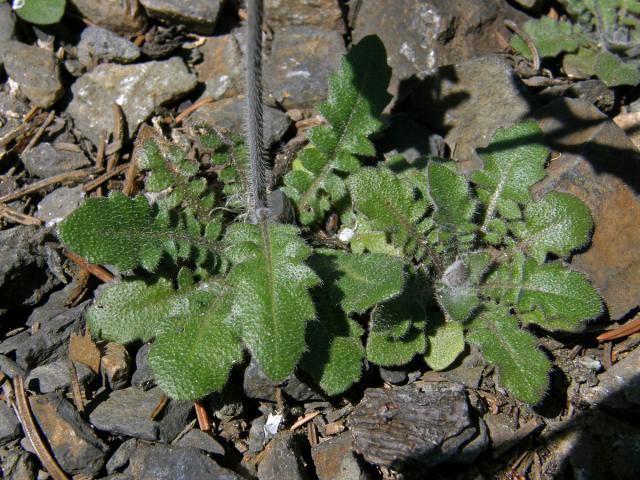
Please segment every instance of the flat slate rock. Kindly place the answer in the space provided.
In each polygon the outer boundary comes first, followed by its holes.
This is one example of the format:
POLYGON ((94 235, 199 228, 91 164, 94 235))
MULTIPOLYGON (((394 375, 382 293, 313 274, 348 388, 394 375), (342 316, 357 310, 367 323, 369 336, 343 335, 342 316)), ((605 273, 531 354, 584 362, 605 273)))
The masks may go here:
POLYGON ((64 89, 60 79, 59 63, 53 51, 15 41, 8 41, 0 44, 0 55, 3 59, 5 72, 17 84, 22 95, 28 98, 34 106, 46 109, 52 106, 64 93, 64 89))
MULTIPOLYGON (((0 6, 0 43, 14 38, 15 30, 15 15, 11 7, 8 3, 3 2, 0 6)), ((0 63, 1 65, 2 59, 0 54, 0 63)))
MULTIPOLYGON (((31 371, 26 380, 26 385, 29 390, 45 394, 53 392, 57 390, 66 390, 71 384, 71 377, 69 364, 67 359, 62 359, 43 365, 38 366, 31 371)), ((88 367, 80 363, 75 363, 75 366, 79 383, 86 387, 88 383, 94 379, 95 375, 88 367)))
POLYGON ((9 442, 22 436, 22 428, 12 408, 4 401, 0 401, 0 446, 4 445, 9 442))
POLYGON ((81 417, 77 410, 58 392, 45 395, 38 395, 30 397, 30 405, 38 425, 44 434, 56 460, 64 471, 73 475, 80 474, 95 476, 104 466, 109 448, 103 441, 98 438, 91 428, 81 417))
POLYGON ((77 47, 77 53, 79 62, 86 67, 90 67, 98 63, 106 62, 123 63, 130 63, 138 59, 140 55, 140 49, 134 43, 119 35, 103 28, 90 26, 83 30, 80 41, 77 47))
POLYGON ((315 466, 316 474, 319 480, 367 480, 369 477, 353 451, 353 438, 350 432, 345 432, 321 443, 315 446, 311 449, 312 458, 315 466))
POLYGON ((27 151, 21 157, 24 165, 28 172, 33 176, 44 178, 63 173, 90 166, 92 164, 83 152, 69 152, 60 150, 50 143, 44 142, 27 151))
POLYGON ((189 73, 182 59, 175 57, 164 61, 155 61, 131 65, 102 64, 78 79, 72 86, 73 98, 66 110, 73 118, 78 129, 96 145, 101 133, 113 131, 112 105, 116 102, 122 109, 128 129, 128 137, 131 138, 139 125, 149 117, 157 107, 178 99, 195 88, 197 82, 195 74, 189 73))
MULTIPOLYGON (((208 104, 204 105, 191 115, 186 123, 189 125, 195 125, 204 123, 217 126, 238 134, 244 130, 245 120, 245 101, 244 97, 235 97, 233 98, 227 98, 208 104)), ((279 141, 283 136, 291 124, 289 117, 283 112, 277 109, 265 106, 264 111, 265 143, 268 147, 279 141)))
POLYGON ((199 82, 205 83, 205 91, 202 96, 209 96, 217 100, 236 96, 244 92, 244 58, 236 34, 228 34, 206 38, 205 42, 199 49, 202 55, 202 61, 195 66, 199 82))
POLYGON ((305 469, 302 454, 294 432, 286 431, 282 431, 277 433, 271 441, 270 447, 258 466, 258 480, 279 480, 283 479, 292 480, 305 480, 309 478, 305 469))
POLYGON ((144 9, 139 5, 138 1, 119 1, 111 0, 107 1, 93 0, 69 0, 69 8, 76 11, 91 24, 110 30, 118 34, 132 36, 143 32, 147 25, 147 19, 144 13, 144 9))
POLYGON ((48 194, 38 203, 36 217, 42 220, 48 225, 54 225, 59 223, 82 204, 86 195, 83 189, 83 185, 79 185, 74 187, 60 187, 48 194))
POLYGON ((149 418, 164 393, 157 387, 147 391, 133 387, 124 389, 113 391, 106 400, 99 403, 89 416, 90 421, 97 429, 118 435, 122 435, 151 441, 158 440, 170 442, 177 436, 187 423, 193 405, 192 402, 170 401, 163 411, 162 415, 155 420, 149 418))
POLYGON ((161 444, 139 445, 129 459, 130 466, 124 473, 138 480, 187 480, 204 479, 227 480, 242 480, 240 476, 234 472, 220 466, 199 449, 175 447, 161 444))
POLYGON ((488 55, 450 66, 441 67, 432 75, 427 76, 413 94, 414 105, 423 122, 433 131, 444 136, 445 141, 454 152, 455 159, 459 164, 460 170, 465 173, 479 168, 483 165, 475 149, 487 146, 498 128, 507 127, 529 116, 532 110, 538 107, 537 101, 516 76, 508 62, 502 56, 488 55))
POLYGON ((340 7, 339 0, 265 0, 265 7, 266 23, 274 30, 291 26, 312 26, 343 33, 345 27, 340 7))
POLYGON ((285 28, 275 32, 270 56, 265 66, 265 90, 270 96, 264 100, 281 105, 288 110, 294 108, 312 108, 319 102, 325 99, 327 94, 327 83, 329 75, 339 68, 341 58, 345 52, 344 40, 338 32, 318 29, 303 26, 285 28))
POLYGON ((147 14, 151 17, 166 21, 171 24, 183 24, 193 32, 205 35, 209 35, 213 34, 222 6, 224 0, 140 0, 140 2, 145 8, 147 14))
POLYGON ((395 470, 401 471, 419 466, 428 468, 450 460, 454 461, 455 457, 478 432, 471 414, 463 386, 450 383, 429 383, 419 389, 412 385, 390 389, 367 389, 363 398, 349 417, 347 422, 355 440, 355 448, 369 463, 391 467, 395 470))
POLYGON ((584 201, 590 209, 595 226, 590 247, 572 258, 572 266, 587 275, 604 300, 610 317, 617 320, 640 304, 640 186, 640 154, 623 130, 590 103, 579 99, 562 98, 554 101, 534 112, 533 117, 538 120, 544 134, 545 144, 561 155, 554 155, 547 168, 547 177, 533 188, 532 192, 537 199, 553 189, 574 194, 584 201))

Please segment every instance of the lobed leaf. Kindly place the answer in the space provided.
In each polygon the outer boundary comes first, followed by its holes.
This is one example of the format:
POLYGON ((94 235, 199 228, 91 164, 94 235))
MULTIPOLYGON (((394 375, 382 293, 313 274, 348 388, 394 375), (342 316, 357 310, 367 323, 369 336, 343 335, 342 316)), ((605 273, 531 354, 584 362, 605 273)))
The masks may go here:
POLYGON ((596 318, 602 311, 602 303, 597 293, 582 274, 572 271, 558 262, 540 265, 531 259, 527 259, 522 255, 518 255, 509 263, 501 266, 489 276, 483 288, 484 292, 507 303, 517 307, 517 312, 521 314, 536 311, 535 315, 526 316, 527 323, 535 323, 547 329, 575 331, 581 328, 584 321, 596 318))
POLYGON ((581 200, 570 194, 558 192, 550 192, 539 201, 528 205, 524 212, 525 223, 516 223, 511 226, 513 233, 520 241, 521 247, 539 263, 543 263, 549 252, 558 256, 565 256, 588 243, 593 225, 589 209, 581 200))
MULTIPOLYGON (((582 40, 581 36, 570 22, 559 20, 555 20, 546 16, 539 19, 526 21, 522 26, 524 32, 528 34, 534 43, 541 58, 554 57, 563 52, 573 52, 577 50, 582 40)), ((524 41, 519 36, 513 35, 511 42, 512 47, 519 53, 529 59, 532 59, 532 54, 524 41)))
POLYGON ((509 314, 506 308, 486 303, 486 309, 466 324, 467 330, 466 340, 480 347, 485 359, 498 367, 500 384, 507 389, 517 398, 524 402, 531 404, 537 404, 542 398, 549 385, 549 372, 551 365, 548 359, 536 346, 536 339, 529 333, 519 328, 517 318, 509 314))
POLYGON ((299 237, 297 228, 290 226, 263 223, 258 225, 236 224, 229 228, 224 240, 227 246, 227 253, 234 265, 228 276, 228 281, 233 293, 232 321, 236 324, 243 341, 268 377, 274 381, 281 381, 289 375, 298 362, 305 348, 305 326, 316 314, 308 289, 318 283, 318 277, 304 262, 311 251, 299 237))
POLYGON ((428 174, 428 190, 430 199, 434 209, 433 218, 435 222, 446 229, 468 231, 474 226, 470 223, 476 208, 476 202, 472 199, 468 184, 464 177, 455 172, 455 166, 436 162, 430 162, 427 168, 428 174))
POLYGON ((183 400, 195 400, 224 387, 233 365, 242 360, 243 351, 237 331, 230 320, 232 307, 229 290, 222 285, 215 289, 215 298, 206 309, 195 314, 185 314, 172 317, 170 324, 156 339, 149 352, 149 363, 158 384, 167 395, 174 399, 183 400))
POLYGON ((217 249, 217 244, 202 237, 200 224, 191 216, 185 213, 174 217, 165 212, 159 212, 151 206, 143 195, 132 199, 113 191, 108 198, 91 198, 73 212, 62 222, 59 232, 60 239, 71 250, 82 256, 92 263, 113 265, 122 270, 129 270, 139 266, 151 271, 156 269, 162 256, 166 255, 173 260, 192 257, 198 262, 202 262, 217 249))
POLYGON ((542 132, 537 124, 532 121, 526 121, 505 129, 498 129, 488 148, 477 150, 483 161, 483 169, 475 172, 471 176, 471 180, 475 183, 479 198, 486 208, 484 220, 481 228, 483 232, 487 232, 489 222, 499 213, 506 212, 508 217, 512 218, 518 209, 517 204, 527 204, 531 199, 529 191, 530 187, 544 177, 544 166, 548 152, 542 141, 542 132))
POLYGON ((398 258, 380 254, 366 254, 360 255, 352 254, 342 251, 324 249, 316 252, 309 258, 308 263, 319 275, 328 294, 334 304, 339 304, 346 313, 363 313, 368 309, 379 303, 397 296, 402 290, 404 282, 404 263, 398 258))
POLYGON ((374 328, 370 330, 366 345, 366 356, 369 361, 378 365, 386 367, 403 365, 409 363, 415 355, 424 353, 426 349, 427 344, 424 332, 424 323, 418 323, 414 324, 404 336, 398 339, 394 339, 385 332, 376 331, 374 328))
POLYGON ((309 135, 312 146, 303 150, 299 158, 298 168, 285 176, 283 190, 297 206, 302 224, 308 224, 321 220, 331 206, 345 202, 346 190, 343 177, 335 172, 353 173, 360 168, 359 156, 375 156, 375 147, 368 137, 381 128, 382 124, 378 117, 391 98, 386 90, 391 76, 391 70, 387 63, 384 46, 378 36, 367 36, 355 45, 343 59, 340 70, 329 77, 328 99, 317 108, 327 121, 328 125, 314 127, 309 135))

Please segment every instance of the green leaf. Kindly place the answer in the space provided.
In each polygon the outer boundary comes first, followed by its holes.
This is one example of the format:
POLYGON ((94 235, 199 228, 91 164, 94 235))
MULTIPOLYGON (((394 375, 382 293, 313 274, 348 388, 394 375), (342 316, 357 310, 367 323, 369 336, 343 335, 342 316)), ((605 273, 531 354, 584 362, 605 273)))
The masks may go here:
MULTIPOLYGON (((553 57, 563 52, 572 52, 577 50, 581 40, 581 36, 574 29, 573 25, 568 22, 560 20, 555 20, 543 15, 541 19, 526 21, 521 28, 530 36, 542 58, 553 57)), ((513 35, 511 42, 512 47, 519 53, 529 59, 532 59, 532 54, 524 41, 519 36, 513 35)))
POLYGON ((148 341, 166 330, 170 324, 172 317, 203 313, 215 296, 210 290, 210 284, 186 285, 178 290, 174 289, 170 281, 160 278, 153 284, 140 279, 127 280, 106 285, 98 295, 94 303, 87 312, 86 319, 89 329, 95 336, 119 343, 127 343, 137 340, 148 341))
POLYGON ((228 289, 220 285, 215 293, 216 297, 204 312, 173 317, 169 326, 156 339, 149 352, 149 363, 158 384, 167 395, 176 400, 195 400, 215 391, 222 390, 227 380, 232 366, 242 360, 243 351, 237 332, 230 320, 232 306, 228 289))
POLYGON ((451 365, 464 350, 465 346, 464 333, 462 325, 454 322, 447 322, 441 319, 441 321, 431 324, 427 330, 428 347, 424 357, 427 364, 430 368, 437 371, 445 369, 451 365))
POLYGON ((310 323, 306 334, 308 349, 301 361, 302 368, 311 375, 325 393, 331 396, 341 394, 361 378, 364 350, 360 338, 363 334, 363 330, 357 322, 348 318, 343 311, 327 301, 326 296, 318 302, 318 320, 310 323))
POLYGON ((576 54, 568 54, 563 57, 562 63, 564 72, 570 77, 575 78, 588 78, 595 74, 595 63, 598 52, 585 47, 581 47, 576 54))
POLYGON ((544 177, 544 166, 548 152, 542 141, 542 132, 536 123, 532 121, 526 121, 505 129, 498 129, 489 146, 477 151, 485 164, 483 169, 473 173, 471 177, 476 186, 479 198, 486 207, 485 217, 481 228, 483 232, 487 231, 489 223, 502 208, 513 212, 513 203, 526 204, 531 200, 529 188, 544 177))
POLYGON ((384 332, 380 332, 373 329, 370 330, 366 345, 366 357, 371 362, 384 367, 400 366, 409 363, 415 355, 424 353, 427 345, 424 330, 424 323, 416 323, 410 329, 402 338, 395 339, 384 332))
POLYGON ((459 259, 448 266, 441 278, 436 283, 436 298, 442 309, 452 321, 464 322, 480 304, 478 288, 470 282, 467 267, 462 259, 459 259))
POLYGON ((14 10, 19 17, 28 22, 39 25, 47 25, 54 24, 60 21, 64 13, 66 0, 23 0, 23 5, 19 8, 16 6, 20 3, 14 0, 14 10))
POLYGON ((346 313, 363 313, 368 309, 377 304, 395 297, 401 292, 404 282, 404 263, 398 258, 380 254, 370 254, 358 255, 336 250, 325 250, 316 251, 308 260, 309 265, 318 273, 334 304, 340 304, 346 313))
POLYGON ((430 161, 428 168, 428 189, 431 202, 434 207, 433 219, 438 224, 448 229, 468 231, 474 227, 470 223, 476 208, 476 203, 471 197, 467 181, 455 172, 455 166, 430 161))
POLYGON ((122 270, 129 270, 141 266, 151 271, 156 269, 162 256, 166 255, 173 260, 190 257, 202 262, 217 249, 217 244, 202 238, 200 224, 186 213, 178 215, 174 218, 151 207, 145 197, 141 196, 131 199, 117 192, 112 192, 108 198, 91 198, 73 212, 62 222, 59 232, 60 239, 69 249, 82 256, 92 263, 113 265, 122 270))
POLYGON ((346 199, 341 195, 346 192, 343 177, 335 172, 352 173, 360 168, 359 156, 375 156, 375 148, 369 137, 381 128, 382 124, 378 117, 392 96, 386 91, 392 73, 386 62, 386 54, 383 44, 377 36, 367 36, 357 43, 343 59, 340 70, 330 76, 327 101, 319 105, 318 109, 330 124, 312 128, 309 135, 312 146, 304 149, 300 156, 300 163, 306 172, 305 176, 291 172, 285 176, 283 190, 297 206, 302 224, 310 224, 321 220, 332 205, 341 209, 346 199))
POLYGON ((635 86, 640 84, 640 62, 636 61, 631 61, 625 62, 618 56, 612 53, 604 51, 599 53, 595 58, 594 69, 595 74, 606 86, 611 87, 626 85, 635 86))
POLYGON ((521 247, 539 263, 543 263, 548 253, 552 253, 558 256, 565 256, 588 243, 593 225, 588 207, 578 198, 570 194, 558 192, 550 192, 538 202, 532 203, 527 206, 524 213, 525 220, 524 224, 515 224, 511 227, 516 237, 520 240, 521 247))
POLYGON ((305 348, 305 327, 307 322, 315 317, 315 310, 308 289, 318 283, 318 277, 304 262, 310 253, 309 249, 299 237, 296 227, 264 223, 259 225, 235 224, 228 229, 224 242, 228 245, 227 254, 235 264, 228 276, 228 281, 233 293, 232 323, 236 323, 243 341, 268 377, 274 381, 280 381, 287 377, 295 367, 305 348))
POLYGON ((597 293, 582 274, 572 271, 559 263, 539 265, 533 259, 525 259, 522 255, 518 255, 509 264, 501 265, 488 279, 482 290, 492 296, 517 307, 517 312, 523 314, 536 310, 536 315, 526 317, 527 323, 534 323, 551 330, 577 331, 582 327, 584 321, 596 318, 602 311, 602 303, 597 293))
POLYGON ((542 398, 548 387, 551 364, 544 354, 537 349, 535 337, 519 328, 517 319, 509 313, 506 308, 487 304, 486 309, 474 318, 466 325, 467 329, 466 341, 479 346, 486 360, 498 366, 500 384, 507 389, 518 399, 529 404, 537 404, 542 398))

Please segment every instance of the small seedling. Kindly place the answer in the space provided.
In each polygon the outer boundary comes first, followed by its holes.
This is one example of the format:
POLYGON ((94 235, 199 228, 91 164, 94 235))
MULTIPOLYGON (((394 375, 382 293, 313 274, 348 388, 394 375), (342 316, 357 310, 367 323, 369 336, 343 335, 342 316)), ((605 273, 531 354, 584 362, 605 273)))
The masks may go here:
POLYGON ((60 237, 67 247, 95 263, 111 264, 125 273, 122 280, 104 287, 86 316, 93 335, 119 342, 152 341, 149 362, 159 385, 174 399, 196 399, 223 387, 234 364, 241 362, 247 349, 271 380, 282 381, 298 367, 306 371, 328 395, 339 395, 360 379, 365 359, 380 366, 401 366, 421 354, 432 369, 445 369, 462 353, 466 341, 478 345, 487 360, 497 365, 501 384, 526 403, 538 403, 548 387, 549 362, 527 327, 533 324, 547 330, 577 330, 601 313, 601 299, 582 274, 570 270, 564 259, 589 242, 592 224, 588 208, 573 195, 555 192, 535 200, 528 190, 543 177, 547 153, 537 124, 528 121, 497 132, 490 146, 480 151, 485 166, 467 178, 457 173, 455 163, 431 156, 410 163, 398 155, 377 162, 371 136, 383 127, 378 117, 391 97, 386 91, 390 76, 384 47, 378 38, 370 35, 353 46, 329 81, 328 100, 319 107, 328 124, 312 128, 309 145, 301 152, 281 187, 295 205, 303 230, 246 214, 252 225, 214 213, 222 207, 246 205, 247 150, 212 131, 205 131, 201 140, 218 173, 207 181, 200 177, 201 163, 187 160, 179 149, 147 141, 140 165, 149 170, 146 189, 160 193, 161 199, 151 205, 145 196, 129 198, 115 192, 108 198, 90 199, 61 224, 60 237), (328 214, 337 214, 342 229, 330 248, 312 248, 302 239, 318 232, 328 214))

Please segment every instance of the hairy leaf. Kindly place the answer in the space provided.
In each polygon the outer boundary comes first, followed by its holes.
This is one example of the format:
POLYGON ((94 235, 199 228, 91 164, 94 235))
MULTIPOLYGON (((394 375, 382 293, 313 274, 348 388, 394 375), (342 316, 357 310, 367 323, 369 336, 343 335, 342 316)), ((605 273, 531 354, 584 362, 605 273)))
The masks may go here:
POLYGON ((316 314, 308 289, 318 283, 318 277, 304 262, 311 251, 299 237, 297 229, 291 226, 264 223, 259 225, 235 224, 229 228, 224 241, 228 246, 227 253, 235 264, 228 276, 229 285, 233 292, 232 322, 237 323, 243 341, 268 377, 275 381, 280 381, 287 377, 295 367, 305 348, 305 326, 316 314))
POLYGON ((339 304, 347 314, 352 313, 363 313, 368 309, 377 304, 395 297, 401 292, 404 282, 404 263, 398 258, 380 254, 368 254, 358 255, 336 250, 319 250, 309 258, 308 263, 318 274, 321 278, 325 288, 334 304, 339 304))
POLYGON ((536 123, 532 121, 526 121, 505 129, 498 129, 489 146, 478 151, 484 163, 483 169, 473 173, 471 177, 476 186, 479 198, 486 207, 485 217, 481 228, 483 232, 488 231, 489 222, 494 219, 496 213, 505 210, 513 213, 514 203, 527 204, 530 200, 529 188, 544 177, 544 166, 547 156, 547 150, 542 143, 542 132, 536 123))
POLYGON ((528 205, 524 212, 525 222, 512 225, 512 230, 526 252, 542 264, 549 252, 559 256, 566 256, 576 249, 580 248, 588 242, 593 225, 588 207, 578 198, 570 194, 558 192, 550 192, 539 201, 528 205))
POLYGON ((438 224, 448 229, 468 231, 474 228, 470 223, 476 208, 475 202, 471 197, 467 181, 454 170, 455 166, 430 161, 428 168, 428 189, 431 202, 434 207, 433 219, 438 224))
POLYGON ((602 303, 597 293, 582 274, 572 271, 558 262, 540 265, 531 259, 525 259, 523 255, 518 255, 508 264, 502 265, 488 278, 483 291, 500 300, 517 307, 518 314, 537 310, 537 315, 527 317, 527 323, 536 323, 547 329, 576 331, 582 327, 584 321, 596 318, 602 311, 602 303))
POLYGON ((217 249, 217 244, 202 237, 200 224, 191 216, 185 213, 173 218, 167 214, 159 214, 142 195, 132 199, 113 191, 108 198, 91 198, 67 217, 60 226, 59 236, 69 249, 82 256, 92 263, 113 265, 122 270, 129 270, 140 265, 151 271, 155 270, 162 256, 166 255, 174 261, 178 258, 192 258, 199 262, 205 261, 206 257, 217 249))
POLYGON ((14 10, 19 17, 28 22, 39 25, 49 25, 54 24, 60 21, 64 14, 66 1, 64 0, 24 0, 22 6, 18 8, 19 2, 13 1, 14 10))
MULTIPOLYGON (((552 19, 546 16, 536 20, 530 20, 524 23, 522 27, 525 32, 531 37, 541 58, 554 57, 563 52, 572 52, 577 50, 582 39, 579 33, 574 28, 572 24, 566 21, 552 19)), ((513 35, 511 42, 512 47, 519 53, 529 59, 532 59, 532 54, 524 41, 519 36, 513 35)))
POLYGON ((310 374, 327 395, 338 395, 345 391, 361 378, 364 350, 360 338, 363 334, 363 329, 357 322, 348 318, 342 310, 333 306, 325 299, 317 301, 319 321, 310 322, 307 332, 307 339, 308 349, 301 361, 302 368, 310 374))
POLYGON ((415 323, 403 337, 398 339, 394 339, 385 332, 380 332, 373 329, 370 331, 366 346, 366 355, 368 360, 378 365, 387 367, 403 365, 410 362, 415 355, 424 353, 427 345, 424 330, 424 323, 415 323))
POLYGON ((498 366, 500 384, 507 389, 520 400, 530 404, 536 404, 541 400, 548 387, 548 378, 551 365, 549 361, 541 351, 537 349, 536 340, 531 334, 519 328, 517 318, 509 314, 507 308, 487 304, 487 309, 475 317, 466 325, 467 329, 466 340, 479 346, 486 360, 498 366))
POLYGON ((184 316, 202 313, 212 301, 214 294, 207 283, 187 286, 183 281, 184 287, 176 290, 168 280, 160 278, 153 284, 140 279, 132 279, 106 285, 99 294, 87 313, 86 318, 87 324, 91 332, 98 337, 120 343, 127 343, 137 340, 148 341, 166 330, 173 316, 184 316))
POLYGON ((215 292, 216 297, 205 310, 197 313, 173 317, 169 326, 156 339, 149 352, 149 363, 158 384, 167 395, 174 399, 194 400, 200 398, 213 391, 219 391, 224 387, 233 364, 242 360, 243 351, 238 334, 230 321, 231 307, 229 290, 219 285, 215 292))
POLYGON ((469 278, 469 272, 462 259, 459 259, 449 265, 442 276, 436 284, 436 297, 442 309, 452 321, 464 322, 480 304, 479 293, 476 286, 472 284, 469 278))
POLYGON ((612 87, 624 85, 634 86, 640 84, 640 62, 631 60, 626 62, 622 60, 619 56, 609 52, 601 52, 595 57, 594 68, 594 72, 608 87, 612 87))
POLYGON ((308 224, 321 220, 331 205, 344 201, 344 179, 335 172, 352 173, 360 168, 359 156, 375 156, 375 148, 369 139, 370 135, 380 129, 382 124, 378 117, 391 98, 386 90, 392 73, 386 62, 386 53, 380 38, 369 35, 353 46, 349 53, 343 58, 340 70, 329 77, 328 99, 317 108, 327 120, 328 125, 313 127, 309 136, 312 146, 304 150, 300 157, 301 168, 286 175, 284 191, 297 206, 302 224, 308 224))
POLYGON ((428 347, 424 357, 427 364, 430 368, 437 371, 445 369, 451 365, 464 350, 465 344, 463 328, 461 324, 454 322, 445 322, 444 319, 442 321, 432 324, 427 330, 428 347))

